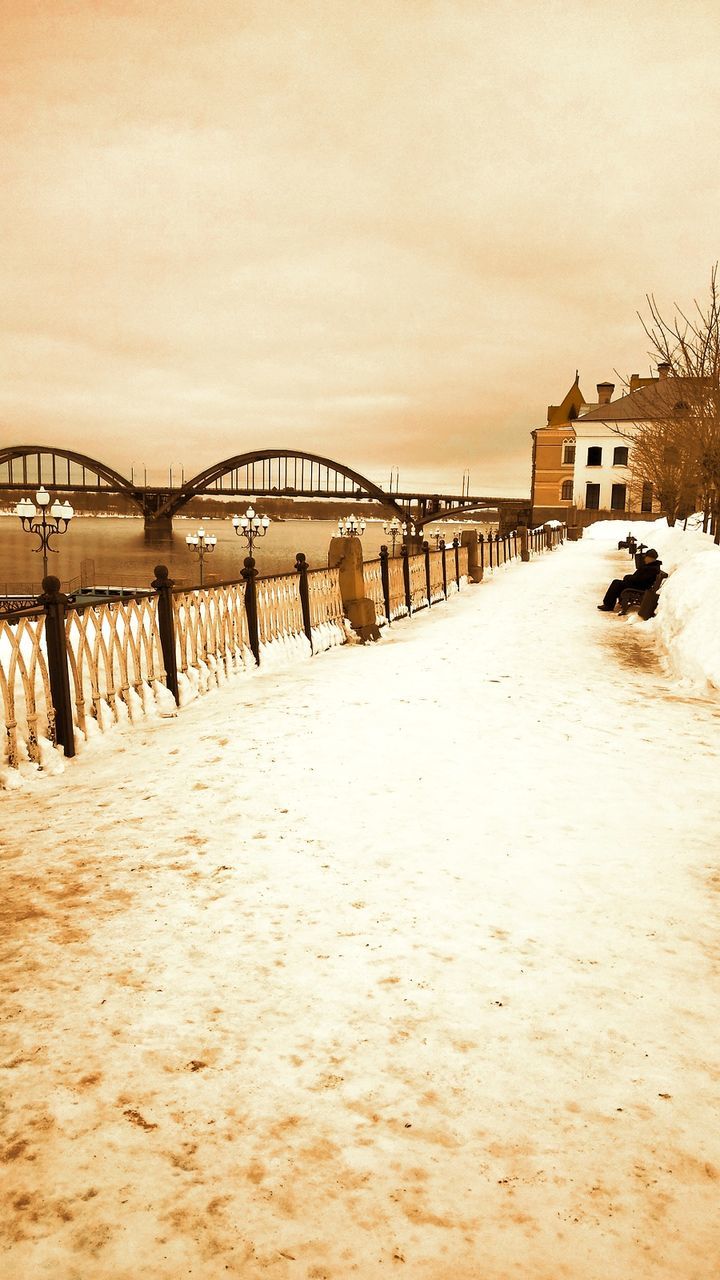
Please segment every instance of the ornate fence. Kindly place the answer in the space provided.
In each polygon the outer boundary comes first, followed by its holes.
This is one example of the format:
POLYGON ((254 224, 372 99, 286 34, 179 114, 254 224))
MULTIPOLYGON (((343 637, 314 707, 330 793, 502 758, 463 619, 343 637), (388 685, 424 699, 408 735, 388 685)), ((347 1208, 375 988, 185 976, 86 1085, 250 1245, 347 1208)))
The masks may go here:
POLYGON ((421 553, 407 556, 408 567, 410 606, 410 612, 415 611, 427 606, 429 602, 428 599, 425 554, 421 553))
POLYGON ((438 602, 445 598, 445 588, 444 584, 445 580, 443 568, 444 562, 444 551, 437 549, 434 551, 429 551, 430 583, 430 600, 431 604, 438 602))
POLYGON ((324 650, 334 644, 343 643, 346 638, 344 618, 345 614, 339 583, 339 568, 310 570, 307 574, 312 645, 314 651, 324 650))
POLYGON ((65 617, 65 641, 70 677, 70 693, 74 708, 76 725, 85 738, 97 727, 103 729, 121 720, 135 720, 155 707, 156 692, 164 693, 166 675, 158 640, 157 599, 153 597, 139 597, 123 602, 67 610, 65 617))
POLYGON ((226 677, 243 670, 256 661, 250 647, 248 624, 245 607, 245 584, 233 581, 198 590, 173 590, 171 600, 178 682, 184 701, 195 692, 203 692, 212 684, 219 684, 226 677))
POLYGON ((387 565, 389 584, 389 621, 408 615, 408 608, 406 597, 402 558, 392 556, 388 558, 387 565))
POLYGON ((5 731, 5 757, 7 766, 14 769, 23 761, 41 763, 41 741, 55 742, 54 715, 44 641, 45 615, 40 613, 10 622, 5 620, 0 621, 0 690, 2 697, 5 731))
POLYGON ((364 562, 363 569, 366 595, 374 603, 377 623, 380 627, 388 622, 383 583, 382 562, 380 558, 364 562))
MULTIPOLYGON (((69 758, 91 734, 153 714, 175 714, 176 707, 232 676, 281 659, 295 659, 346 641, 348 633, 339 568, 309 570, 303 555, 297 557, 295 573, 257 579, 254 562, 246 559, 243 579, 196 589, 174 589, 164 569, 153 584, 156 593, 74 608, 59 593, 57 579, 46 578, 47 592, 37 609, 0 614, 0 713, 5 732, 4 761, 0 761, 0 778, 9 786, 20 768, 60 768, 55 746, 60 744, 69 758)), ((379 559, 362 565, 361 585, 374 605, 377 624, 388 624, 446 598, 465 583, 518 557, 524 559, 562 543, 565 528, 543 528, 515 534, 482 537, 431 551, 425 543, 421 552, 390 557, 384 548, 379 559)))

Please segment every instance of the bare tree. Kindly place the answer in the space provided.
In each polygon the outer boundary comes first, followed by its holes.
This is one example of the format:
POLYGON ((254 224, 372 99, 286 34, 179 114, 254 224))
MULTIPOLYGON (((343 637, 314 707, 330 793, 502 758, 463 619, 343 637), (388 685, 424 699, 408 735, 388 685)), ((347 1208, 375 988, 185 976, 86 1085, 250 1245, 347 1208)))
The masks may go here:
POLYGON ((720 294, 717 263, 711 269, 709 295, 705 302, 696 300, 689 314, 676 305, 672 319, 666 319, 653 294, 647 296, 648 316, 638 315, 651 347, 648 353, 660 372, 660 379, 631 379, 626 382, 641 413, 647 413, 647 419, 624 429, 620 423, 617 430, 633 441, 633 470, 639 481, 651 483, 670 521, 686 513, 699 498, 705 514, 705 528, 711 519, 716 539, 720 543, 720 294))
POLYGON ((658 502, 670 525, 694 510, 699 489, 699 470, 696 452, 687 436, 685 416, 671 416, 645 420, 634 425, 631 432, 626 429, 619 432, 633 441, 631 464, 631 491, 635 497, 634 506, 642 506, 642 490, 647 485, 652 486, 651 492, 658 502))

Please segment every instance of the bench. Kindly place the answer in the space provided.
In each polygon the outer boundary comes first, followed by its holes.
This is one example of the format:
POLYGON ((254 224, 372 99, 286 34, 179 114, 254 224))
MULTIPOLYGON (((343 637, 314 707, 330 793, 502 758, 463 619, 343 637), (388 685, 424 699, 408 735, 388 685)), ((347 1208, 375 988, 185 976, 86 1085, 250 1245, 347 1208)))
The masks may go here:
POLYGON ((657 575, 652 585, 646 589, 625 588, 619 596, 619 614, 626 615, 630 609, 637 608, 638 615, 642 620, 647 620, 654 616, 656 611, 659 593, 663 583, 667 577, 667 573, 661 570, 657 575))

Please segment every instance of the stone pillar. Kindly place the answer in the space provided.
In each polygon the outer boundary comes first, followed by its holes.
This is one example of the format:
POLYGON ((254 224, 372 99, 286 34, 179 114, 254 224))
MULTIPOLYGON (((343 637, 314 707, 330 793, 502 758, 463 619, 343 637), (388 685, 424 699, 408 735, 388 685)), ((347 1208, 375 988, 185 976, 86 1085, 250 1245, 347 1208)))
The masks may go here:
POLYGON ((521 562, 527 562, 530 560, 529 541, 529 535, 527 526, 522 526, 519 531, 520 532, 521 550, 521 562))
POLYGON ((475 583, 481 582, 483 577, 483 571, 479 557, 479 544, 477 532, 474 530, 464 530, 461 534, 461 545, 467 547, 468 551, 468 578, 470 582, 475 583))
POLYGON ((363 642, 380 639, 380 633, 376 618, 374 602, 366 596, 363 571, 363 557, 361 541, 357 536, 336 536, 331 539, 328 555, 328 568, 339 567, 339 586, 345 612, 353 628, 363 642))

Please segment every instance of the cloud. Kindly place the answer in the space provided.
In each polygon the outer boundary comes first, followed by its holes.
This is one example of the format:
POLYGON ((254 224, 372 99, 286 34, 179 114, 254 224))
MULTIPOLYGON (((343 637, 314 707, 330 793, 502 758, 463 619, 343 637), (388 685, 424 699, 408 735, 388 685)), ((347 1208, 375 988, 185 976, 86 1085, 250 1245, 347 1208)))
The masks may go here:
POLYGON ((648 289, 685 299, 700 287, 717 252, 708 206, 715 196, 718 37, 709 0, 658 16, 651 4, 511 2, 494 6, 436 0, 348 6, 318 2, 267 5, 224 2, 22 4, 9 0, 3 59, 7 90, 0 113, 4 173, 0 409, 11 437, 30 431, 80 450, 88 439, 109 450, 119 466, 136 436, 159 462, 170 444, 192 470, 217 456, 279 440, 329 454, 340 437, 357 465, 436 467, 438 475, 505 466, 507 485, 527 485, 530 429, 566 391, 578 366, 589 389, 617 365, 641 366, 645 343, 634 316, 648 289))

